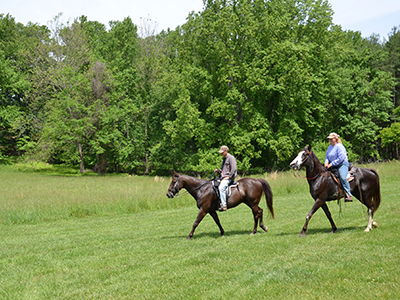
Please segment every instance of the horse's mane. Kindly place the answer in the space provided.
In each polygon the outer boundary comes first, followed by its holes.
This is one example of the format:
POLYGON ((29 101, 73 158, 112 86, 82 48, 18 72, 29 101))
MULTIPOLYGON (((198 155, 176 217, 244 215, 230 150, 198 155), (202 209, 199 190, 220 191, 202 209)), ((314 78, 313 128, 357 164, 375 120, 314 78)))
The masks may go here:
POLYGON ((212 180, 208 180, 199 178, 193 176, 187 175, 180 173, 178 173, 179 176, 183 176, 188 177, 197 181, 197 182, 204 183, 211 181, 212 180))

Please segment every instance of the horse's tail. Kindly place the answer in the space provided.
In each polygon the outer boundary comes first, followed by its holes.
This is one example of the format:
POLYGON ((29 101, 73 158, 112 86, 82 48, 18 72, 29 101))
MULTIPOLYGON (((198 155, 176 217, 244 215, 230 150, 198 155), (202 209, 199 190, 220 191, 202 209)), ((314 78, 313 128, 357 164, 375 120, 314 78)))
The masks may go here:
POLYGON ((259 179, 263 187, 264 193, 266 198, 266 202, 270 212, 272 216, 272 218, 274 218, 273 201, 273 196, 271 188, 269 184, 266 180, 262 179, 259 179))
POLYGON ((376 170, 372 169, 370 169, 374 174, 375 175, 375 179, 376 187, 375 186, 373 197, 374 201, 374 213, 376 212, 379 207, 381 200, 380 187, 380 183, 379 176, 376 170))

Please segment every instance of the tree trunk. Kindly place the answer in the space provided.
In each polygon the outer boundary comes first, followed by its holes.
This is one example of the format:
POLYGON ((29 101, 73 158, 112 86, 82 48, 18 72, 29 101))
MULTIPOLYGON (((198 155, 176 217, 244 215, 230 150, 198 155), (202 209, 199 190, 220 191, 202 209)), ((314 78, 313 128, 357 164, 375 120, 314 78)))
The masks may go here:
POLYGON ((145 175, 147 175, 149 174, 149 170, 148 153, 148 145, 147 147, 148 141, 147 131, 148 123, 148 118, 149 112, 148 108, 146 108, 145 123, 145 175))
POLYGON ((96 154, 96 164, 95 168, 99 176, 103 175, 102 174, 101 167, 100 159, 99 158, 99 154, 96 154))
POLYGON ((78 142, 78 147, 80 159, 80 173, 83 173, 81 174, 85 173, 84 163, 83 156, 82 146, 81 143, 78 142))

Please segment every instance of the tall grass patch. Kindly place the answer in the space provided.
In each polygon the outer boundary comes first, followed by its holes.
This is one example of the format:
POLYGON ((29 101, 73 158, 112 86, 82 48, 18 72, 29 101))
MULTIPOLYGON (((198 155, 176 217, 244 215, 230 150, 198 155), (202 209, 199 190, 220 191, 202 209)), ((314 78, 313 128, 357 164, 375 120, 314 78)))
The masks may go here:
POLYGON ((150 210, 168 209, 182 207, 192 204, 182 198, 177 198, 171 201, 165 197, 170 178, 154 177, 144 177, 123 175, 103 176, 71 176, 45 175, 41 172, 20 171, 8 166, 0 166, 1 197, 0 208, 0 223, 7 224, 37 223, 39 222, 75 218, 133 213, 150 210))

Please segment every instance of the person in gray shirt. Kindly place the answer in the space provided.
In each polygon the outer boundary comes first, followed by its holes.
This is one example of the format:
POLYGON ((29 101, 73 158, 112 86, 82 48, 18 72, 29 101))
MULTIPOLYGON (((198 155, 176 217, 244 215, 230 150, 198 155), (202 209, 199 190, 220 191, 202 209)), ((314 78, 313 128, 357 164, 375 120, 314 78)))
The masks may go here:
POLYGON ((221 211, 227 211, 226 194, 226 190, 229 184, 234 180, 237 175, 237 166, 235 157, 229 154, 229 149, 227 146, 223 145, 218 152, 223 156, 222 164, 220 169, 215 169, 215 171, 221 174, 222 179, 219 186, 219 189, 221 201, 221 205, 219 209, 221 211))

